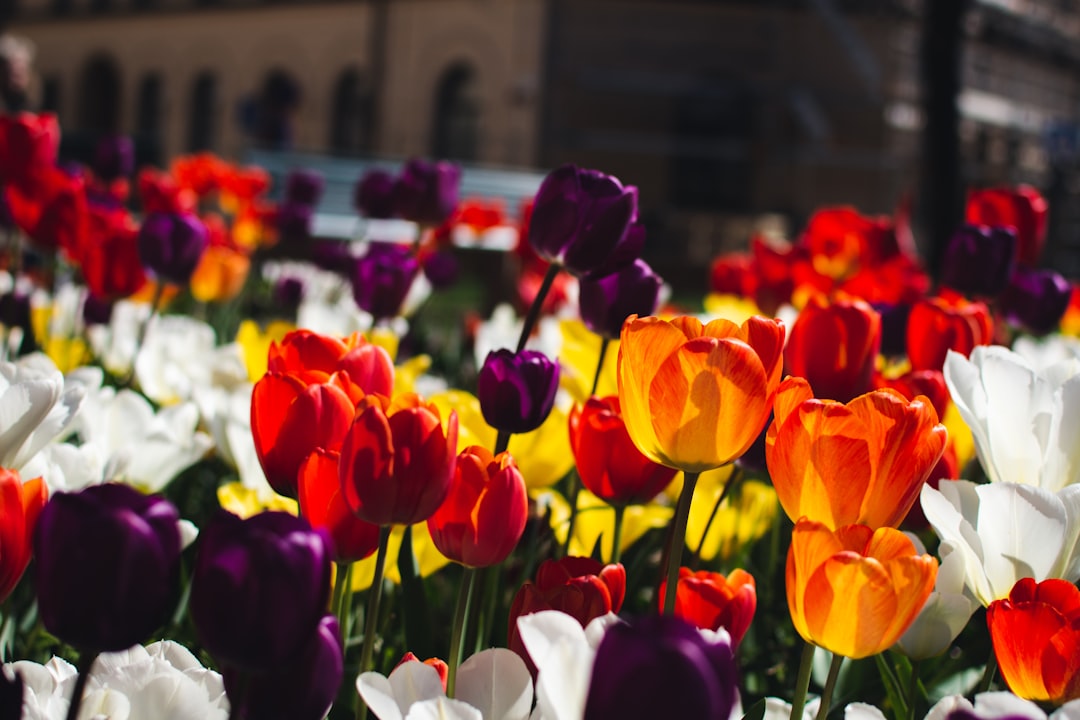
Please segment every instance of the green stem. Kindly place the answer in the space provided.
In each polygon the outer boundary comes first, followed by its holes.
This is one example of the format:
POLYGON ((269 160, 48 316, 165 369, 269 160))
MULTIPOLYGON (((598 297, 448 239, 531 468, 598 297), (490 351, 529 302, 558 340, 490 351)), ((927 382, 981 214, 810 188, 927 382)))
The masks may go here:
POLYGON ((815 646, 807 641, 804 646, 796 680, 795 694, 793 698, 791 711, 790 720, 802 720, 805 704, 810 682, 815 646))
POLYGON ((352 563, 339 561, 336 565, 335 582, 331 610, 338 620, 340 633, 342 637, 343 647, 347 647, 350 634, 351 597, 352 563))
POLYGON ((599 353, 597 365, 590 394, 592 396, 596 395, 604 364, 606 353, 610 343, 610 339, 606 337, 602 337, 599 353))
POLYGON ((619 505, 613 507, 614 513, 614 520, 613 543, 611 564, 619 564, 621 557, 621 545, 622 539, 624 514, 626 509, 625 505, 619 505))
POLYGON ((743 472, 739 465, 735 465, 729 478, 715 504, 708 519, 694 554, 693 562, 695 570, 700 562, 702 549, 720 508, 722 504, 727 498, 735 485, 736 485, 742 480, 743 472))
POLYGON ((73 691, 67 715, 67 720, 75 720, 78 716, 84 693, 87 682, 91 673, 91 669, 99 653, 93 652, 83 655, 80 659, 78 665, 79 669, 77 679, 73 691))
POLYGON ((576 521, 578 500, 581 487, 580 477, 575 467, 570 474, 569 503, 569 514, 566 538, 562 548, 562 557, 568 556, 576 521))
POLYGON ((543 303, 561 267, 556 264, 550 264, 541 285, 526 316, 516 350, 518 354, 523 350, 539 317, 543 303))
POLYGON ((817 716, 817 720, 825 720, 828 714, 832 699, 833 694, 844 657, 833 652, 832 660, 826 682, 823 692, 817 716))
POLYGON ((918 696, 919 674, 918 675, 919 663, 916 659, 911 662, 908 693, 908 707, 907 720, 915 720, 916 707, 918 696))
POLYGON ((490 639, 495 622, 496 606, 501 585, 500 576, 502 568, 502 562, 485 568, 484 576, 480 580, 483 593, 483 601, 479 614, 477 631, 474 647, 476 653, 490 646, 490 639))
POLYGON ((698 472, 684 472, 684 481, 683 486, 672 522, 672 531, 670 536, 667 560, 666 585, 664 608, 664 615, 673 615, 677 592, 679 572, 685 543, 685 536, 687 523, 695 487, 699 476, 698 472))
POLYGON ((365 622, 364 638, 359 669, 361 673, 370 670, 377 620, 382 592, 386 558, 391 530, 391 526, 382 526, 380 530, 379 542, 373 579, 367 603, 365 622))
POLYGON ((996 656, 992 648, 982 677, 976 689, 976 694, 987 692, 990 690, 997 668, 997 663, 996 656))
POLYGON ((456 676, 463 651, 465 632, 472 600, 474 594, 478 572, 476 568, 470 567, 465 567, 461 580, 454 615, 448 660, 448 670, 446 691, 448 697, 453 698, 455 694, 456 676))

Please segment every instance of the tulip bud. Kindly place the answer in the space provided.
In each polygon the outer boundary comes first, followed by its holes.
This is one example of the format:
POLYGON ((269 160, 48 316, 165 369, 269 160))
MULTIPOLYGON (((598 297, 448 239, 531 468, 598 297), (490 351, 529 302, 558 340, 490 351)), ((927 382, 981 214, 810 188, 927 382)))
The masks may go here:
POLYGON ((528 513, 528 501, 524 480, 512 457, 504 452, 495 457, 483 446, 470 446, 459 454, 453 479, 447 497, 427 522, 434 545, 447 558, 471 567, 486 567, 503 561, 514 550, 524 531, 528 513))
POLYGON ((419 262, 408 248, 392 243, 372 243, 364 256, 356 260, 351 278, 354 299, 359 307, 372 315, 378 320, 396 317, 401 314, 404 302, 419 271, 419 262))
POLYGON ((1033 270, 1021 267, 1016 270, 1000 298, 1000 311, 1009 322, 1037 335, 1044 335, 1057 329, 1061 319, 1069 305, 1072 289, 1068 281, 1058 273, 1051 270, 1033 270))
POLYGON ((138 241, 139 253, 143 266, 154 272, 160 279, 180 285, 187 283, 209 243, 208 233, 205 225, 195 215, 166 213, 153 213, 145 218, 139 232, 138 241))
POLYGON ((130 137, 121 135, 110 135, 101 138, 98 142, 95 151, 93 167, 94 173, 103 180, 109 181, 128 176, 133 172, 135 163, 134 152, 134 143, 130 137))
POLYGON ((873 373, 881 341, 881 317, 868 303, 852 298, 836 298, 830 301, 821 296, 815 296, 802 311, 793 325, 784 352, 786 373, 807 378, 816 396, 846 402, 871 389, 873 373))
POLYGON ((281 512, 265 512, 243 520, 222 510, 203 530, 192 576, 190 610, 200 641, 217 662, 244 672, 270 672, 295 662, 316 632, 329 600, 331 561, 330 540, 321 532, 312 530, 306 520, 281 512))
MULTIPOLYGON (((753 576, 739 568, 725 576, 717 572, 703 571, 694 572, 683 566, 679 574, 674 611, 675 616, 683 619, 701 629, 714 631, 723 628, 730 634, 732 645, 738 646, 752 621, 756 608, 756 586, 753 576)), ((663 609, 666 595, 666 580, 661 585, 658 595, 658 606, 663 609)))
POLYGON ((395 181, 392 174, 382 169, 372 169, 365 173, 356 186, 354 194, 354 206, 364 216, 371 219, 386 219, 394 217, 394 191, 395 181))
POLYGON ((644 231, 635 225, 637 218, 637 188, 623 185, 618 179, 595 170, 581 169, 572 165, 565 165, 550 173, 543 182, 535 198, 528 234, 529 243, 541 257, 550 262, 560 264, 576 276, 609 274, 632 262, 639 256, 644 244, 644 231))
POLYGON ((42 478, 36 478, 23 482, 17 471, 0 468, 0 602, 8 597, 20 580, 30 561, 34 532, 40 513, 48 498, 48 491, 42 478))
POLYGON ((579 309, 582 320, 589 329, 608 339, 618 339, 623 324, 630 315, 646 316, 653 315, 657 308, 662 280, 644 260, 638 259, 620 270, 599 278, 582 278, 579 285, 579 309))
POLYGON ((311 206, 293 202, 286 201, 279 206, 276 213, 276 222, 278 235, 282 242, 291 243, 302 243, 311 237, 311 231, 313 219, 313 211, 311 206))
POLYGON ((460 270, 459 263, 454 253, 448 249, 428 253, 423 259, 423 273, 434 289, 444 289, 453 285, 457 280, 460 270))
POLYGON ((549 415, 554 404, 559 381, 559 365, 540 351, 524 350, 516 354, 507 349, 500 349, 489 353, 478 375, 477 382, 477 393, 483 416, 486 422, 500 432, 527 433, 539 427, 549 415))
POLYGON ((1014 229, 1017 237, 1017 263, 1031 268, 1037 265, 1045 242, 1047 226, 1048 203, 1034 187, 1022 185, 1014 188, 992 188, 973 191, 968 194, 965 216, 966 222, 981 225, 1014 229))
POLYGON ((324 188, 325 183, 322 173, 308 169, 299 169, 291 171, 287 177, 284 198, 285 203, 313 207, 318 204, 324 188))
POLYGON ((973 225, 968 224, 961 227, 952 237, 946 249, 942 264, 942 284, 969 296, 995 297, 1006 287, 1015 267, 1016 249, 1017 244, 1015 231, 1011 228, 973 225))
POLYGON ((983 302, 967 302, 962 297, 938 296, 923 299, 914 304, 908 319, 907 330, 908 354, 913 370, 939 370, 943 367, 948 350, 953 350, 965 356, 969 355, 975 346, 989 344, 993 338, 993 326, 988 307, 983 302))
POLYGON ((458 203, 458 192, 461 175, 460 167, 452 163, 442 161, 432 162, 414 158, 406 163, 394 186, 393 195, 395 214, 400 217, 420 224, 437 225, 445 221, 456 210, 458 203))
POLYGON ((162 497, 147 496, 124 484, 106 484, 89 487, 77 493, 56 493, 40 512, 34 538, 39 615, 48 631, 64 641, 86 652, 119 651, 141 642, 168 620, 178 596, 181 541, 176 507, 162 497))

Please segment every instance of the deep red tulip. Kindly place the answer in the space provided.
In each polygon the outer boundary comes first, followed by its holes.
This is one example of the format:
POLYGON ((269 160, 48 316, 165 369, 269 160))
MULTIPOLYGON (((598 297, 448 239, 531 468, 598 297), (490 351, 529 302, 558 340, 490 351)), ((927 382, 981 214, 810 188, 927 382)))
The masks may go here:
POLYGON ((298 478, 298 497, 300 514, 316 529, 323 528, 329 533, 334 545, 334 560, 339 563, 355 562, 369 556, 377 550, 379 539, 379 527, 357 517, 350 509, 342 496, 338 470, 339 452, 318 448, 306 458, 300 467, 298 478))
POLYGON ((528 501, 524 480, 512 457, 506 451, 495 456, 483 446, 469 446, 457 456, 455 474, 446 499, 426 522, 436 548, 446 557, 470 567, 485 567, 501 562, 514 550, 524 530, 528 513, 528 501))
POLYGON ((1010 227, 1015 229, 1017 238, 1017 262, 1028 267, 1037 267, 1045 241, 1047 228, 1048 205, 1044 197, 1033 187, 1022 185, 1013 188, 1005 187, 976 190, 970 192, 967 199, 966 222, 994 227, 1010 227))
POLYGON ((881 341, 881 316, 870 305, 861 300, 843 297, 831 299, 815 294, 801 312, 791 329, 789 340, 784 351, 785 368, 788 374, 804 377, 809 381, 816 397, 846 402, 871 390, 873 373, 881 341))
POLYGON ((954 350, 967 357, 975 346, 989 344, 993 338, 993 326, 988 307, 980 302, 969 302, 957 296, 938 296, 921 300, 914 305, 909 316, 907 330, 908 355, 913 370, 942 370, 948 349, 954 350))
POLYGON ((893 219, 886 217, 870 217, 862 215, 853 207, 836 207, 818 210, 809 220, 800 244, 809 250, 815 270, 825 276, 839 280, 854 274, 860 266, 881 263, 899 252, 893 219))
POLYGON ((575 406, 569 417, 570 442, 580 477, 585 488, 611 505, 643 504, 650 501, 670 484, 678 470, 653 462, 641 453, 631 439, 621 414, 617 395, 601 398, 593 396, 582 406, 575 406))
POLYGON ((0 602, 7 598, 20 580, 31 559, 33 535, 38 516, 48 497, 48 491, 42 479, 36 478, 23 482, 17 471, 0 468, 0 602))
MULTIPOLYGON (((727 575, 709 571, 692 572, 689 568, 681 567, 676 596, 674 614, 703 629, 716 630, 722 627, 730 633, 734 647, 740 643, 752 620, 756 609, 756 586, 753 576, 738 568, 727 575)), ((663 582, 658 593, 659 608, 663 608, 666 595, 666 582, 663 582)))
POLYGON ((140 289, 147 280, 139 255, 137 235, 139 230, 124 207, 91 203, 89 207, 88 224, 89 234, 80 257, 75 259, 80 265, 84 280, 93 295, 102 299, 116 299, 128 297, 140 289))
POLYGON ((34 114, 23 112, 21 113, 0 115, 0 182, 18 187, 25 195, 36 195, 39 190, 40 173, 55 165, 60 141, 60 128, 55 113, 34 114))
POLYGON ((380 346, 370 343, 359 332, 343 338, 320 334, 306 329, 289 332, 279 343, 272 343, 268 355, 268 371, 295 374, 307 383, 324 381, 335 372, 346 372, 352 383, 363 389, 364 393, 376 393, 389 396, 392 392, 394 379, 394 366, 389 354, 380 346))

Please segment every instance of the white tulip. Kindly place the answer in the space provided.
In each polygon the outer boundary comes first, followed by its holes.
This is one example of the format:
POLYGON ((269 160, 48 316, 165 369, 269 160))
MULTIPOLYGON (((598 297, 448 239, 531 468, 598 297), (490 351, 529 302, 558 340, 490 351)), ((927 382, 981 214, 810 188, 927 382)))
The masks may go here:
POLYGON ((19 470, 52 440, 63 433, 76 415, 86 394, 81 385, 67 383, 53 362, 44 354, 32 354, 13 362, 0 362, 0 466, 19 470))
MULTIPOLYGON (((1016 720, 1020 719, 1035 720, 1047 720, 1048 716, 1038 705, 1008 692, 983 692, 975 696, 973 704, 963 696, 957 695, 947 696, 935 704, 927 714, 925 720, 945 720, 957 712, 959 716, 973 717, 979 720, 1016 720)), ((1080 720, 1080 700, 1074 700, 1063 705, 1049 715, 1049 720, 1080 720)))
MULTIPOLYGON (((947 649, 964 628, 977 608, 977 604, 964 592, 965 580, 964 554, 956 552, 951 543, 943 541, 939 547, 940 562, 934 589, 915 620, 897 643, 897 648, 912 659, 921 660, 939 655, 947 649)), ((916 546, 918 555, 925 552, 920 543, 916 546)))

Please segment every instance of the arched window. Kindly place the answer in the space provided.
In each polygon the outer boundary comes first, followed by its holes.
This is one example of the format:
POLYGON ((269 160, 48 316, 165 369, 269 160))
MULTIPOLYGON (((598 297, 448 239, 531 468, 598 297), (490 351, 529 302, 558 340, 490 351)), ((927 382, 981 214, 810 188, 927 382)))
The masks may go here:
POLYGON ((60 77, 56 75, 46 75, 42 81, 42 93, 41 110, 59 114, 60 108, 61 84, 60 77))
POLYGON ((81 90, 79 120, 81 130, 96 134, 114 134, 120 132, 121 81, 118 66, 111 57, 102 54, 91 57, 85 64, 82 73, 80 86, 81 90))
POLYGON ((353 154, 371 152, 374 104, 367 78, 354 68, 348 68, 341 72, 335 85, 332 100, 329 148, 336 153, 353 154))
POLYGON ((160 164, 162 157, 161 138, 162 106, 162 79, 159 73, 152 73, 144 76, 139 84, 136 110, 135 137, 136 152, 139 163, 146 163, 160 164))
POLYGON ((214 150, 217 125, 216 121, 217 103, 217 79, 212 71, 203 71, 196 76, 192 89, 190 108, 188 149, 193 152, 208 150, 214 150))
POLYGON ((444 71, 436 87, 432 142, 432 153, 433 157, 468 161, 476 159, 478 150, 479 118, 480 109, 477 97, 477 84, 475 71, 468 63, 456 63, 444 71))
POLYGON ((256 141, 262 147, 280 149, 291 147, 294 140, 293 117, 300 103, 301 93, 299 83, 287 72, 281 69, 272 69, 265 77, 259 97, 256 121, 256 141))

